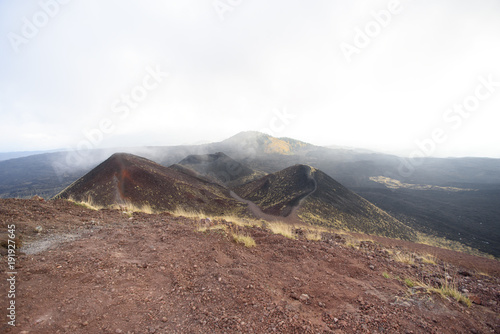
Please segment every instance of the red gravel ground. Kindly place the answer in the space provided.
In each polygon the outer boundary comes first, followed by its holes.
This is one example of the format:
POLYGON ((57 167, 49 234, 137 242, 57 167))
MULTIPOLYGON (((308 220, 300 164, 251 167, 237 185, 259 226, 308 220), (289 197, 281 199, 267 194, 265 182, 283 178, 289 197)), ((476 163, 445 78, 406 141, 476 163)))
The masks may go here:
POLYGON ((382 239, 371 242, 361 242, 359 249, 347 246, 341 236, 324 234, 322 241, 291 240, 262 228, 242 228, 225 221, 218 222, 230 230, 244 232, 253 237, 258 245, 251 248, 236 243, 224 231, 197 232, 199 221, 165 214, 151 215, 136 213, 131 216, 116 210, 92 211, 63 200, 52 201, 0 199, 0 220, 3 239, 8 224, 16 224, 16 235, 22 236, 23 248, 18 250, 16 292, 16 327, 7 325, 6 248, 2 249, 2 269, 4 277, 0 282, 2 319, 0 332, 13 333, 500 333, 500 266, 498 261, 468 256, 445 250, 422 248, 418 245, 382 239), (470 297, 474 303, 468 307, 451 298, 447 299, 418 287, 410 288, 404 282, 405 278, 437 286, 447 280, 470 297), (426 264, 418 260, 412 265, 395 262, 391 253, 399 248, 434 254, 439 259, 436 264, 426 264))

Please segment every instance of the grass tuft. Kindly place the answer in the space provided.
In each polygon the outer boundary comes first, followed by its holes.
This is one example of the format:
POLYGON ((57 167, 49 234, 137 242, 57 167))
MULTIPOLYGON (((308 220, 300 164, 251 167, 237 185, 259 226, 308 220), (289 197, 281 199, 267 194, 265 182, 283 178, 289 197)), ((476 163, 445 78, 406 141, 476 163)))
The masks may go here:
POLYGON ((417 284, 411 280, 412 279, 407 278, 404 280, 404 284, 405 283, 407 287, 412 288, 417 284))
POLYGON ((449 297, 453 298, 457 301, 469 307, 473 304, 472 303, 468 297, 460 292, 456 287, 455 284, 451 284, 447 282, 444 283, 446 284, 441 285, 439 288, 435 288, 431 287, 427 289, 428 291, 437 293, 443 297, 449 297))
POLYGON ((393 255, 393 258, 395 261, 411 265, 415 263, 415 254, 411 253, 398 252, 393 255))
POLYGON ((122 210, 130 216, 131 216, 131 214, 135 212, 139 212, 148 214, 152 214, 156 213, 149 204, 146 204, 141 206, 128 202, 128 203, 120 205, 114 205, 110 208, 122 210))
POLYGON ((283 222, 269 222, 267 225, 270 230, 275 234, 280 234, 290 239, 296 239, 296 237, 293 232, 294 230, 294 226, 287 224, 283 222))
POLYGON ((87 200, 78 201, 74 199, 74 198, 70 196, 67 200, 79 206, 96 211, 102 209, 103 207, 96 204, 95 203, 93 200, 93 198, 89 195, 87 198, 87 200))
POLYGON ((313 241, 320 241, 321 239, 321 232, 320 232, 317 230, 307 230, 305 234, 305 238, 308 240, 313 241))
POLYGON ((237 243, 242 244, 246 247, 251 248, 249 247, 254 247, 256 246, 256 242, 255 241, 251 236, 243 234, 237 233, 232 233, 233 240, 237 243))
POLYGON ((437 264, 437 257, 434 255, 430 254, 426 254, 421 257, 422 262, 427 264, 431 264, 433 265, 437 264))
POLYGON ((181 217, 201 219, 202 218, 207 218, 208 216, 202 212, 198 211, 191 210, 187 210, 183 208, 175 208, 177 209, 173 212, 172 213, 174 216, 181 217))
POLYGON ((262 221, 257 220, 253 219, 239 217, 234 215, 225 215, 223 216, 217 217, 214 219, 222 219, 235 225, 242 227, 262 227, 263 225, 262 221))
POLYGON ((197 229, 198 232, 217 231, 220 231, 225 233, 227 231, 227 227, 224 225, 213 225, 215 226, 205 227, 207 226, 202 226, 197 229))

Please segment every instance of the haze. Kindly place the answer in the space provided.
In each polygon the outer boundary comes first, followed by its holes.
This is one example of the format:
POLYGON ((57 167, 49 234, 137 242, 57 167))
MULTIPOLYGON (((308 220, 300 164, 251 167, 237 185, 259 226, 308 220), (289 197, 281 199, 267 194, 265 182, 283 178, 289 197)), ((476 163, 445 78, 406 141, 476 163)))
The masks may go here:
POLYGON ((320 1, 206 0, 162 1, 69 1, 44 0, 40 1, 1 1, 0 6, 0 137, 0 152, 49 149, 155 145, 174 145, 222 140, 241 131, 258 130, 279 137, 290 137, 319 145, 350 146, 403 155, 412 154, 422 144, 427 156, 480 156, 500 158, 498 128, 500 121, 500 2, 495 0, 473 1, 320 1))

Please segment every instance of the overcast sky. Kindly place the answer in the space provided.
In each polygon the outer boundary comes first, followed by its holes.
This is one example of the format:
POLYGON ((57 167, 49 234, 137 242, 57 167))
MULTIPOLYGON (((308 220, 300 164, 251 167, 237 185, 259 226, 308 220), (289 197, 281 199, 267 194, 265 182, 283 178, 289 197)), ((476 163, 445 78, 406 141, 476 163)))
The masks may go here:
POLYGON ((272 135, 291 137, 315 144, 351 146, 404 155, 419 150, 430 156, 484 156, 500 158, 500 0, 401 1, 279 0, 157 0, 141 1, 119 0, 53 0, 31 1, 0 1, 0 152, 70 148, 187 144, 222 140, 239 132, 248 130, 265 131, 272 135))

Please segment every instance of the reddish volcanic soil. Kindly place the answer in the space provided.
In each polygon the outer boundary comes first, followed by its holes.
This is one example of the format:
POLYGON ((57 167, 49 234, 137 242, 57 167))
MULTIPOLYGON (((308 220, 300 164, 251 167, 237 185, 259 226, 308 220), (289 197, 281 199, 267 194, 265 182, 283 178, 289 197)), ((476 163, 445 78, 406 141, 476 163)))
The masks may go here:
MULTIPOLYGON (((228 222, 218 222, 235 231, 245 232, 256 240, 257 247, 249 248, 235 243, 223 231, 196 232, 199 221, 165 214, 154 215, 140 214, 127 215, 117 210, 92 211, 63 200, 49 201, 0 199, 0 219, 2 231, 10 224, 16 224, 16 233, 22 236, 24 246, 17 260, 16 305, 16 328, 6 325, 7 283, 4 277, 0 282, 2 319, 0 332, 15 333, 500 333, 500 266, 498 261, 456 255, 462 266, 440 261, 436 265, 417 262, 412 266, 393 261, 389 252, 397 249, 382 247, 379 243, 362 242, 359 250, 346 246, 338 234, 323 235, 323 241, 292 240, 260 228, 243 229, 228 222), (450 298, 446 299, 418 288, 408 288, 404 282, 405 277, 437 285, 448 277, 451 282, 470 296, 474 303, 468 307, 450 298), (482 271, 490 275, 481 275, 476 271, 482 271), (35 230, 40 225, 41 233, 35 230)), ((432 253, 439 259, 453 260, 452 252, 433 249, 432 253)), ((2 270, 6 272, 5 248, 2 248, 2 270)))

